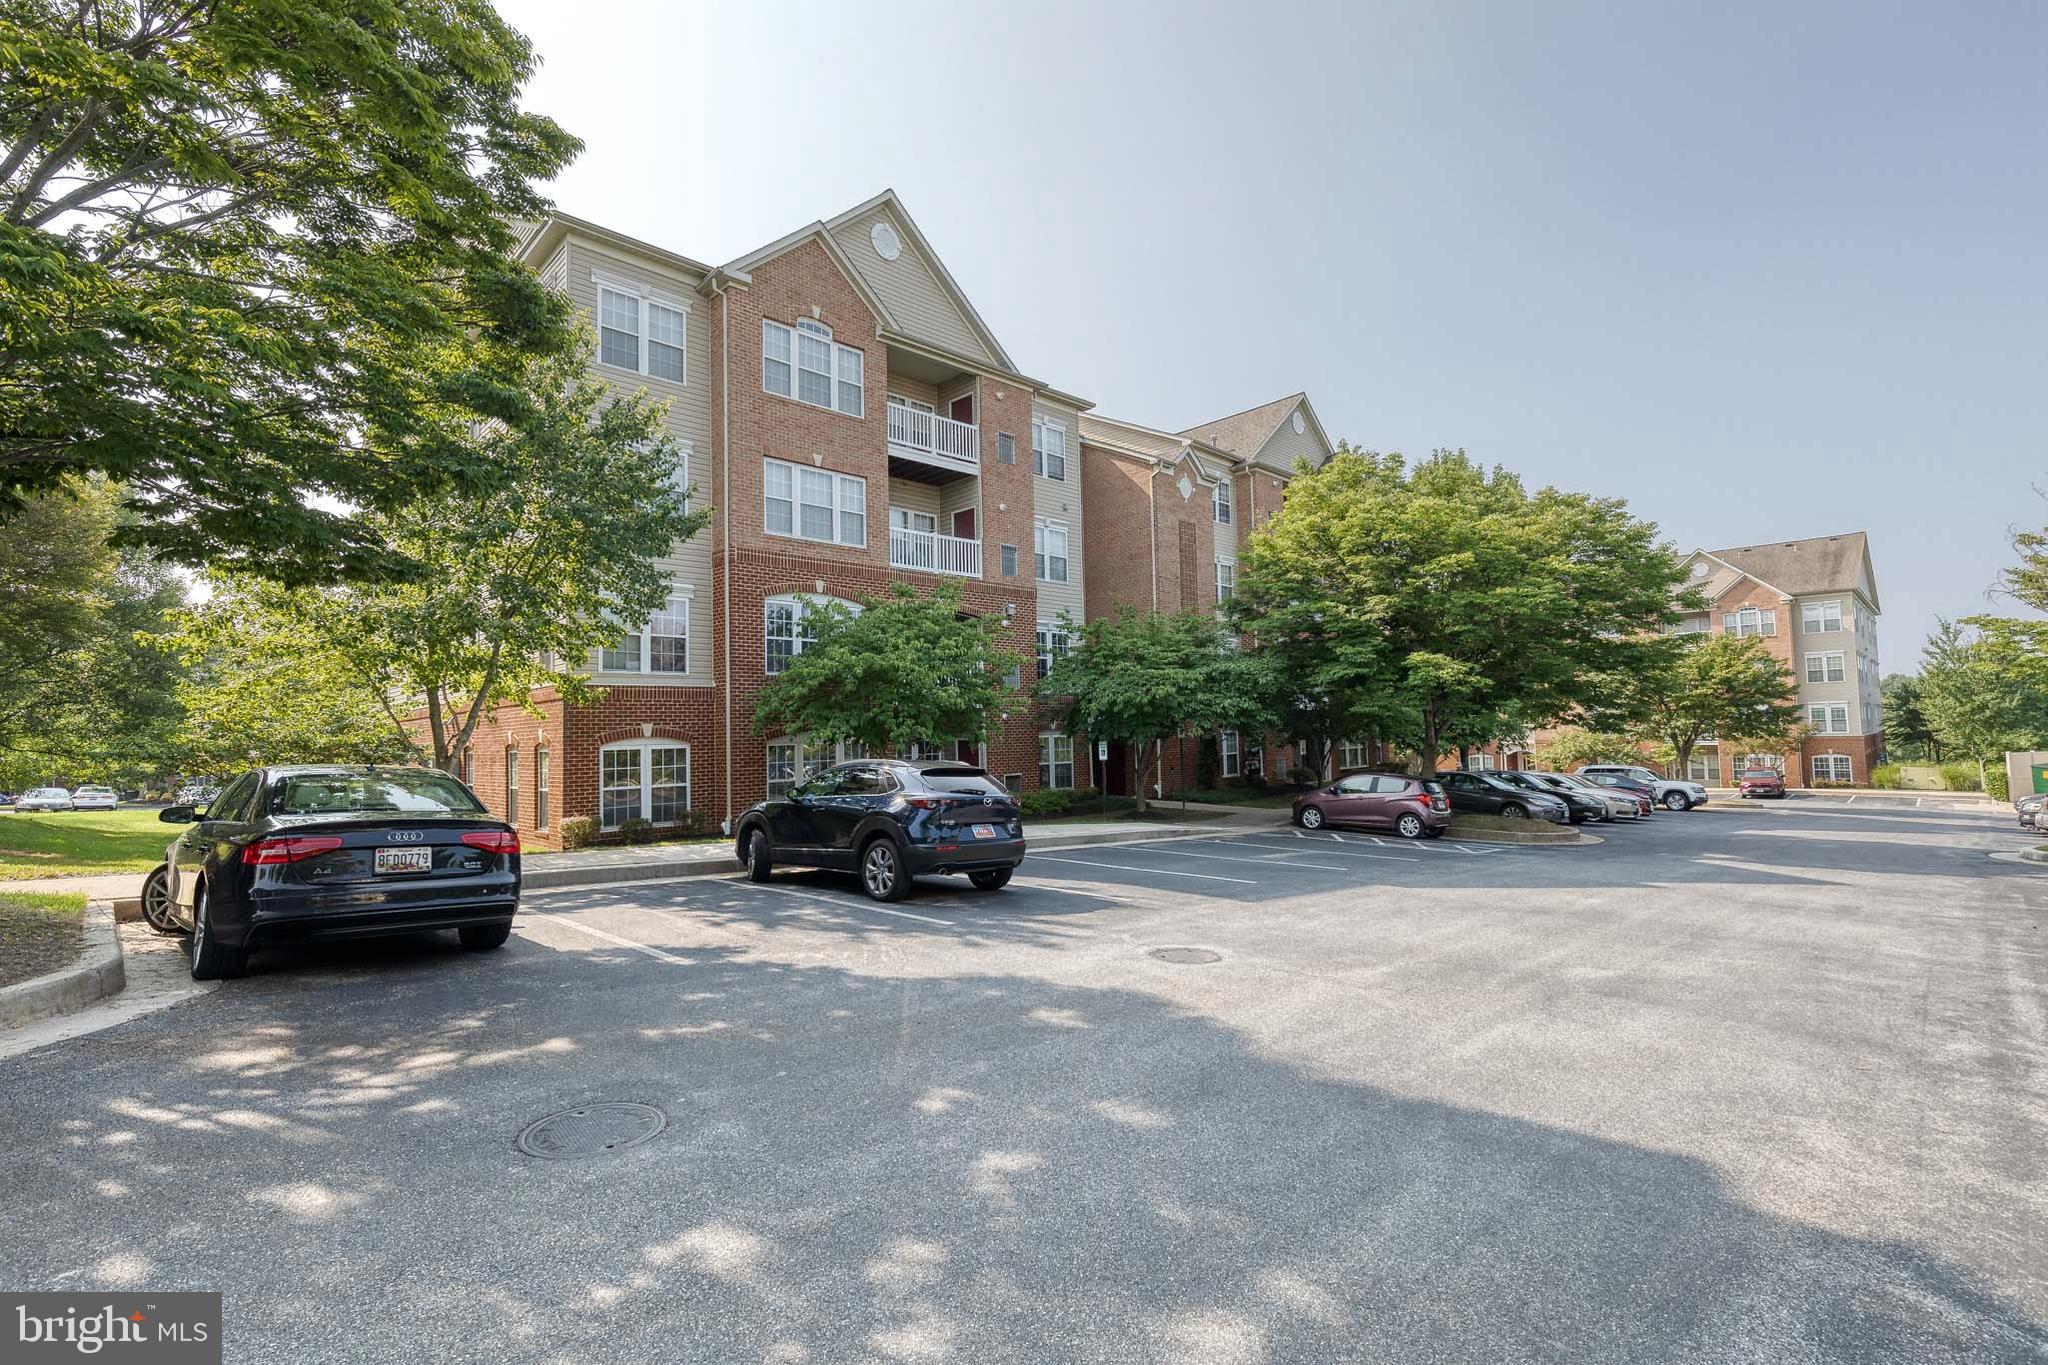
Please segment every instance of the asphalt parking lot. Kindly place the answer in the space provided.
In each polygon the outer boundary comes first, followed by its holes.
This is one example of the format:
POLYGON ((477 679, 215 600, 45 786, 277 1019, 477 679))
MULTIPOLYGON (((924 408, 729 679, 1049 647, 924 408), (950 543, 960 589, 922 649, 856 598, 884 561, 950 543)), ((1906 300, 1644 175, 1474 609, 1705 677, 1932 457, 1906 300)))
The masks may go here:
POLYGON ((436 940, 260 958, 252 977, 160 1014, 0 1063, 0 1283, 16 1288, 224 1289, 231 1361, 2043 1361, 2048 1334, 2048 873, 1990 855, 2026 845, 2002 817, 1813 801, 1659 816, 1581 848, 1487 846, 1261 830, 1034 855, 1008 890, 986 896, 945 878, 888 907, 826 873, 781 873, 767 886, 706 879, 535 894, 509 948, 480 958, 436 940), (515 1143, 536 1119, 611 1101, 646 1105, 666 1127, 643 1142, 570 1160, 525 1155, 515 1143))

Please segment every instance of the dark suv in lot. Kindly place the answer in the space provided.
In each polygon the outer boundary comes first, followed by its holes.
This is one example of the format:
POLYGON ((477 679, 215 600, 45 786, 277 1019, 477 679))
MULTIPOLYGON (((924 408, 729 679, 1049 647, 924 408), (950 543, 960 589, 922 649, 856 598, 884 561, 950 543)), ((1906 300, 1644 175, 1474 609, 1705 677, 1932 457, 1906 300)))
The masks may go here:
POLYGON ((858 872, 864 892, 878 901, 897 901, 909 893, 914 875, 965 873, 979 890, 992 891, 1006 885, 1026 853, 1019 809, 1010 793, 984 770, 952 761, 864 760, 828 768, 780 796, 774 796, 746 810, 735 824, 735 853, 753 881, 765 881, 778 863, 858 872))

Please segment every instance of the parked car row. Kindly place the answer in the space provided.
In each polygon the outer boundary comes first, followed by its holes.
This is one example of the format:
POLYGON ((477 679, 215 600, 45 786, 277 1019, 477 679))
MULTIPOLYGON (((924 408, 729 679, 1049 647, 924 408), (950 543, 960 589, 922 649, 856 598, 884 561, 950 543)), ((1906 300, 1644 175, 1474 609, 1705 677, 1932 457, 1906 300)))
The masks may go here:
POLYGON ((119 806, 119 797, 111 787, 88 783, 73 790, 55 786, 30 789, 12 798, 12 808, 18 812, 92 810, 113 810, 119 806))
POLYGON ((2019 826, 2023 829, 2040 832, 2048 828, 2048 821, 2044 821, 2044 803, 2048 803, 2048 797, 2040 793, 2021 797, 2015 804, 2019 826))
POLYGON ((1588 765, 1571 774, 1513 770, 1444 772, 1425 777, 1386 773, 1356 773, 1297 797, 1293 804, 1294 823, 1309 830, 1335 826, 1385 830, 1407 838, 1433 838, 1443 835, 1454 813, 1572 824, 1646 818, 1660 807, 1677 813, 1707 803, 1708 791, 1699 784, 1659 778, 1649 770, 1628 765, 1588 765))

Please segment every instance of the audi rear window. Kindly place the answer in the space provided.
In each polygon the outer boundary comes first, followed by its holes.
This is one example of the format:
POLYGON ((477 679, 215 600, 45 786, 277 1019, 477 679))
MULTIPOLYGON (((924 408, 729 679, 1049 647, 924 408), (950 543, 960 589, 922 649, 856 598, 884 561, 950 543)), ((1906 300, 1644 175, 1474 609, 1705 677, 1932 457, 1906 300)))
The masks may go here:
POLYGON ((1007 790, 1000 786, 991 775, 981 770, 968 767, 925 769, 920 775, 932 789, 950 793, 979 796, 1008 796, 1007 790))
POLYGON ((434 815, 483 813, 484 807, 455 779, 435 772, 370 774, 306 775, 282 779, 273 790, 272 813, 279 815, 309 815, 365 813, 434 815))

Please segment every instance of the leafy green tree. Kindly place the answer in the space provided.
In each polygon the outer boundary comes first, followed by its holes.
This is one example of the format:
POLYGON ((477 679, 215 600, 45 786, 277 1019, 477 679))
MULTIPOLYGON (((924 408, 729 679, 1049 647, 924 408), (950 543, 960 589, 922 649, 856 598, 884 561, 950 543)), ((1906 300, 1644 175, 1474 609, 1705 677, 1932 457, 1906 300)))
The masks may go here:
POLYGON ((549 685, 574 702, 594 696, 584 672, 593 651, 640 627, 669 596, 669 573, 652 561, 701 528, 708 518, 676 483, 679 453, 658 427, 660 411, 641 395, 619 397, 586 371, 588 340, 575 351, 531 362, 518 381, 536 399, 537 419, 519 428, 480 426, 471 435, 481 461, 508 472, 508 481, 475 494, 453 491, 362 518, 388 551, 424 566, 418 578, 291 588, 249 575, 218 578, 214 597, 186 621, 185 644, 203 655, 284 658, 297 648, 380 707, 396 732, 414 739, 433 765, 455 772, 482 716, 499 703, 529 704, 531 690, 549 685))
POLYGON ((1623 671, 1642 650, 1640 636, 1675 618, 1674 599, 1685 577, 1653 525, 1630 517, 1623 502, 1545 488, 1531 495, 1512 473, 1477 466, 1462 452, 1438 451, 1418 464, 1345 446, 1319 469, 1297 472, 1281 510, 1250 539, 1241 562, 1232 619, 1302 670, 1300 685, 1342 711, 1347 721, 1414 748, 1432 762, 1450 744, 1480 742, 1602 705, 1600 680, 1623 671))
POLYGON ((1575 726, 1555 731, 1535 755, 1539 768, 1548 771, 1569 772, 1587 764, 1626 763, 1641 763, 1645 757, 1636 739, 1622 733, 1589 731, 1575 726))
POLYGON ((534 400, 514 382, 526 359, 569 344, 571 310, 510 258, 517 222, 545 211, 535 186, 563 168, 580 146, 552 122, 518 107, 534 54, 484 0, 193 0, 11 0, 0 8, 0 518, 85 471, 120 480, 138 514, 119 535, 184 561, 298 581, 397 569, 375 514, 397 514, 419 493, 480 497, 506 475, 466 433, 480 419, 518 426, 533 419, 534 400))
POLYGON ((1666 665, 1633 671, 1627 675, 1630 699, 1642 718, 1631 732, 1639 741, 1666 746, 1673 771, 1684 772, 1695 746, 1706 736, 1740 737, 1748 742, 1771 741, 1768 747, 1779 748, 1801 721, 1796 681, 1790 671, 1755 638, 1721 634, 1672 637, 1676 647, 1666 665))
POLYGON ((1022 660, 1000 643, 1007 625, 1000 617, 964 614, 956 586, 944 583, 928 594, 897 582, 888 597, 867 601, 857 613, 835 603, 818 603, 806 618, 814 637, 757 696, 753 725, 757 733, 806 734, 820 746, 854 740, 872 753, 958 738, 981 742, 999 729, 1005 709, 1021 703, 1003 682, 1022 660))
POLYGON ((1941 762, 1941 752, 1925 716, 1922 682, 1916 675, 1892 674, 1884 677, 1880 683, 1887 747, 1896 757, 1941 762))
POLYGON ((1957 622, 1942 618, 1922 653, 1922 708, 1931 734, 1947 755, 1976 761, 1981 779, 1987 759, 2010 750, 2029 748, 2048 731, 2048 689, 2040 685, 2041 656, 2030 645, 2029 623, 2004 623, 1996 618, 1972 618, 1975 634, 1957 622), (2008 624, 2021 629, 2001 629, 2008 624))
MULTIPOLYGON (((1037 685, 1037 695, 1067 732, 1135 747, 1143 771, 1147 745, 1156 761, 1166 739, 1225 728, 1249 734, 1265 731, 1275 719, 1273 700, 1278 691, 1268 658, 1238 649, 1235 634, 1205 612, 1164 613, 1125 610, 1078 625, 1063 616, 1063 628, 1075 634, 1075 644, 1037 685)), ((1146 804, 1141 781, 1137 798, 1140 809, 1146 804)))

